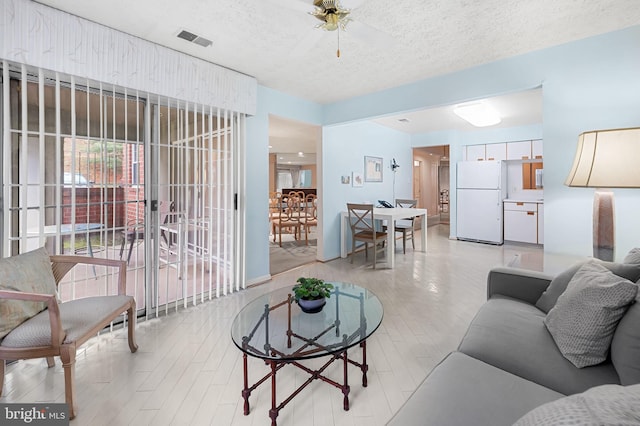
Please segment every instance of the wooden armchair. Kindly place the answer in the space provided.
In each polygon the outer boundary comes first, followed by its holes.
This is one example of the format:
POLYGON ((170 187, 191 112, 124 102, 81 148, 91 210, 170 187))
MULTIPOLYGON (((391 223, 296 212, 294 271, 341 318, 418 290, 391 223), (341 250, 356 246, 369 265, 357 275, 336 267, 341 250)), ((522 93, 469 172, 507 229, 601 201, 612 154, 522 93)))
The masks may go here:
POLYGON ((118 295, 87 297, 58 304, 56 294, 42 294, 18 291, 0 290, 0 301, 9 299, 30 302, 43 302, 47 305, 44 310, 13 328, 0 342, 0 395, 3 387, 6 360, 13 360, 39 358, 46 358, 49 368, 54 366, 54 357, 59 356, 62 362, 65 379, 65 401, 68 406, 70 418, 74 418, 76 413, 74 380, 76 349, 108 325, 120 315, 126 312, 128 321, 128 342, 131 352, 136 352, 138 347, 135 341, 136 305, 134 297, 126 295, 126 262, 120 260, 104 259, 72 255, 56 255, 50 257, 51 265, 56 287, 73 267, 80 264, 117 268, 118 280, 118 295))

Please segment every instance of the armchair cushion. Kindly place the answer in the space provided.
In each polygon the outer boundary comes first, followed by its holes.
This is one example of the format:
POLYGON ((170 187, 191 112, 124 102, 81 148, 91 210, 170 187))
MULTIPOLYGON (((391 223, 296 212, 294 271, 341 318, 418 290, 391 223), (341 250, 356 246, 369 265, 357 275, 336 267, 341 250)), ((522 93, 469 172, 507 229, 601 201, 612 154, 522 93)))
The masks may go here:
MULTIPOLYGON (((113 314, 121 312, 129 304, 132 297, 124 295, 116 296, 102 296, 82 298, 66 302, 59 305, 62 328, 66 334, 63 344, 75 342, 88 335, 92 328, 96 328, 102 322, 107 323, 111 321, 113 314)), ((16 348, 43 347, 51 346, 51 329, 48 311, 43 311, 27 320, 8 334, 1 342, 0 346, 16 348)))
MULTIPOLYGON (((0 259, 0 290, 6 290, 31 293, 46 294, 56 294, 56 284, 49 256, 45 248, 40 248, 32 251, 8 258, 0 259)), ((4 338, 15 327, 44 310, 47 305, 43 302, 34 302, 18 300, 11 300, 1 299, 0 304, 0 339, 4 338)))
POLYGON ((596 262, 587 262, 579 269, 569 283, 565 292, 559 297, 557 302, 545 318, 544 322, 562 354, 578 368, 598 364, 606 360, 612 339, 618 323, 638 293, 638 285, 613 273, 608 269, 596 262))

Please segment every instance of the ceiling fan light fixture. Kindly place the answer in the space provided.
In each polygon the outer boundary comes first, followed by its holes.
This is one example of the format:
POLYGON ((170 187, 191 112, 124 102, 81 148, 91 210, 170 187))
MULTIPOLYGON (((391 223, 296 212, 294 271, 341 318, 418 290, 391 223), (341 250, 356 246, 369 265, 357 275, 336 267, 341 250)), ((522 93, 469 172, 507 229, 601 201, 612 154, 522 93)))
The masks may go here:
POLYGON ((485 127, 495 125, 501 122, 501 118, 498 112, 491 106, 483 102, 476 102, 472 103, 466 104, 456 106, 453 111, 456 115, 473 125, 477 127, 485 127))
POLYGON ((324 26, 323 26, 325 30, 330 31, 334 31, 338 29, 339 21, 338 16, 332 13, 330 13, 326 15, 326 22, 324 26))

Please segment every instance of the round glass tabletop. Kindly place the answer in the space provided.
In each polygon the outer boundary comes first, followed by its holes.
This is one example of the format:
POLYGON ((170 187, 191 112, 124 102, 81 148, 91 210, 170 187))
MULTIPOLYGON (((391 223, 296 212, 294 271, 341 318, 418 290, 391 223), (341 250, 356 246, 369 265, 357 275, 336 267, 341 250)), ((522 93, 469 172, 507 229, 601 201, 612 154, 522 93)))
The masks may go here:
POLYGON ((237 315, 232 325, 231 332, 232 339, 238 348, 247 354, 259 358, 275 360, 298 360, 318 357, 341 352, 366 340, 380 325, 383 317, 383 307, 377 296, 369 290, 353 284, 332 282, 334 288, 323 309, 317 313, 304 313, 295 301, 290 287, 274 290, 250 302, 237 315))

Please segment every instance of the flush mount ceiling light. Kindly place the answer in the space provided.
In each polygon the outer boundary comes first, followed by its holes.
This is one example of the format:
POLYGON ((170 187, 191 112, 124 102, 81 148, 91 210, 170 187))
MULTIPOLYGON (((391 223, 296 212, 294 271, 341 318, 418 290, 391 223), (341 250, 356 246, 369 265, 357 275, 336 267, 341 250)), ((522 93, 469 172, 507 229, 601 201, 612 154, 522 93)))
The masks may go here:
POLYGON ((456 106, 453 111, 453 112, 464 120, 477 127, 483 127, 495 125, 501 122, 501 118, 498 112, 489 105, 483 102, 476 102, 472 103, 456 106))

